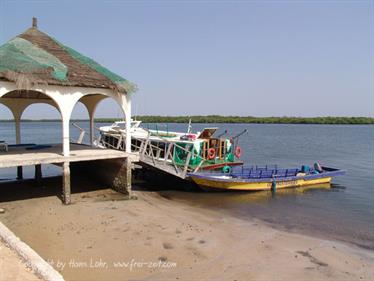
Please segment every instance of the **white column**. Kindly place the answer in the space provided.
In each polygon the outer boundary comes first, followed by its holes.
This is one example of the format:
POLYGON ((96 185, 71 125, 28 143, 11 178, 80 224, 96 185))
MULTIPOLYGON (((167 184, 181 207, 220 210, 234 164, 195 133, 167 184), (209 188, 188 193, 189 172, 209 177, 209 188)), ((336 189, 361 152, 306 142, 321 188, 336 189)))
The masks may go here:
POLYGON ((127 102, 126 103, 125 113, 126 129, 126 152, 130 153, 131 151, 131 94, 127 94, 126 97, 127 102))
POLYGON ((16 143, 16 144, 20 144, 21 142, 21 136, 20 127, 21 117, 23 112, 28 105, 29 104, 21 103, 23 102, 20 102, 16 103, 12 103, 8 105, 12 112, 14 118, 15 124, 16 143))
POLYGON ((48 94, 55 102, 57 104, 61 114, 62 124, 62 150, 63 156, 67 157, 70 156, 70 120, 71 114, 75 105, 78 101, 81 96, 81 93, 72 91, 68 88, 66 89, 61 89, 54 91, 49 91, 48 94))
POLYGON ((94 143, 94 114, 92 113, 90 113, 90 141, 92 147, 94 143))
POLYGON ((20 118, 16 118, 15 121, 16 137, 16 144, 20 144, 21 142, 20 124, 20 118))
POLYGON ((63 133, 62 137, 63 153, 64 156, 69 156, 70 154, 70 139, 69 132, 70 130, 69 125, 70 118, 66 116, 68 114, 62 114, 62 125, 63 133))

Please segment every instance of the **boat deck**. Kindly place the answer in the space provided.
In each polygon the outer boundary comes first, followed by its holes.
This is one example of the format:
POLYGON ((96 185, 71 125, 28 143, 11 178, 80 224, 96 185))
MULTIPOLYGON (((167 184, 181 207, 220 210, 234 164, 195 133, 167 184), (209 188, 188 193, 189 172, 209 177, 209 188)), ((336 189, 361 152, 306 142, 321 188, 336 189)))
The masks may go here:
POLYGON ((50 144, 50 147, 32 150, 28 150, 25 146, 9 146, 7 152, 0 152, 0 168, 7 168, 12 167, 45 164, 57 164, 67 162, 73 162, 88 161, 121 158, 128 158, 132 161, 138 161, 139 158, 137 153, 129 153, 117 150, 96 148, 87 145, 71 144, 70 147, 70 156, 64 157, 61 152, 62 148, 62 144, 50 144))

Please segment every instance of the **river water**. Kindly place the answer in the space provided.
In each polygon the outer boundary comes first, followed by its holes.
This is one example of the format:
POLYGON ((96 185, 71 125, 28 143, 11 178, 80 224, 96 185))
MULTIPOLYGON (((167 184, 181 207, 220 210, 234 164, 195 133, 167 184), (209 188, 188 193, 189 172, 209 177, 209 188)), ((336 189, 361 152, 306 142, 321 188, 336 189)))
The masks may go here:
MULTIPOLYGON (((299 166, 303 164, 311 165, 317 161, 323 165, 341 168, 347 170, 347 174, 333 180, 332 188, 321 186, 288 190, 278 190, 275 196, 268 192, 236 193, 192 193, 175 190, 167 192, 172 198, 230 214, 244 219, 254 217, 276 226, 294 231, 323 236, 348 242, 367 248, 374 249, 374 126, 366 125, 294 125, 272 124, 193 124, 193 131, 199 131, 206 127, 219 127, 219 133, 227 129, 229 137, 235 135, 245 129, 249 132, 241 137, 239 143, 243 151, 242 160, 248 165, 277 164, 284 167, 299 166)), ((61 143, 61 124, 57 122, 24 122, 22 126, 22 143, 61 143)), ((0 122, 0 139, 14 144, 14 123, 0 122)), ((15 169, 0 169, 0 181, 15 178, 15 169)), ((167 124, 158 128, 174 131, 186 131, 186 124, 167 124)), ((50 165, 42 168, 44 175, 60 175, 60 170, 50 165)), ((33 169, 28 167, 25 172, 26 177, 32 177, 33 169)), ((78 129, 71 128, 72 137, 77 139, 78 129)), ((88 122, 80 122, 79 125, 88 130, 88 122)), ((144 124, 144 126, 154 128, 154 124, 144 124)))

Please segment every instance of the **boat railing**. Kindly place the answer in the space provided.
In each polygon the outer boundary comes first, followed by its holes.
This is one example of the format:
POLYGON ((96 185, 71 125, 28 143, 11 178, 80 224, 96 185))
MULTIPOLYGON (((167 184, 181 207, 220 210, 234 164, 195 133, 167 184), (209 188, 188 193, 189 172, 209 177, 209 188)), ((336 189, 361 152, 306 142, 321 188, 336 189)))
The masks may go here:
MULTIPOLYGON (((192 149, 192 144, 187 144, 186 147, 180 145, 161 136, 157 136, 157 140, 151 139, 151 132, 147 129, 148 133, 147 137, 139 138, 132 136, 131 147, 132 151, 139 152, 140 161, 148 165, 153 167, 175 175, 182 178, 186 177, 187 173, 198 170, 206 160, 192 149), (192 157, 200 157, 201 159, 200 163, 196 168, 189 164, 192 157), (177 149, 183 152, 183 158, 176 162, 175 151, 177 149)), ((119 150, 125 150, 126 135, 120 132, 116 133, 109 132, 107 133, 101 134, 101 138, 100 142, 104 147, 119 150)))
POLYGON ((79 144, 82 144, 86 131, 77 124, 73 122, 72 124, 71 122, 72 126, 73 126, 79 130, 80 132, 78 139, 74 140, 75 139, 71 139, 71 141, 79 144))
POLYGON ((125 140, 126 138, 124 134, 120 133, 112 133, 108 134, 102 134, 100 137, 100 143, 106 148, 114 149, 119 150, 125 150, 125 140))
POLYGON ((201 166, 206 159, 205 159, 197 153, 194 152, 192 148, 192 144, 184 147, 174 142, 162 137, 157 137, 161 140, 156 145, 151 141, 149 132, 147 139, 134 139, 140 144, 134 147, 139 150, 140 161, 144 161, 153 166, 160 169, 165 168, 170 165, 173 169, 174 174, 182 178, 185 178, 188 172, 195 171, 201 166), (182 162, 177 162, 174 156, 174 149, 178 149, 184 152, 185 156, 182 162), (201 161, 198 167, 193 167, 189 164, 192 157, 200 157, 201 161))

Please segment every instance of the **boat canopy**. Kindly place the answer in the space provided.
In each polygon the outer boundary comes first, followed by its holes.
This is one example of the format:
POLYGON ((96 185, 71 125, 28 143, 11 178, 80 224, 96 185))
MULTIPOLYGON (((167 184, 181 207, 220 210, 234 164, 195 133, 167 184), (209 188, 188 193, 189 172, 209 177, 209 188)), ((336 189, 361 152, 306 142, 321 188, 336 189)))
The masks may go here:
POLYGON ((203 139, 207 139, 211 138, 218 129, 217 127, 213 128, 204 128, 204 129, 200 134, 198 137, 198 138, 203 139))

